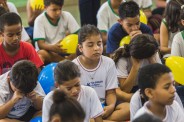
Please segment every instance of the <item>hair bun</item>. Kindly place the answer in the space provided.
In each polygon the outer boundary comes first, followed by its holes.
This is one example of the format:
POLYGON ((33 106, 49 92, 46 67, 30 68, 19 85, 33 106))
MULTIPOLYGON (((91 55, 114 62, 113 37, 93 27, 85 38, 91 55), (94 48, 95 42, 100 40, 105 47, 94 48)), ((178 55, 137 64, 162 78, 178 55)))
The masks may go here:
POLYGON ((66 99, 68 97, 66 92, 62 90, 55 90, 53 94, 53 99, 54 103, 57 103, 55 104, 62 102, 64 102, 66 99))

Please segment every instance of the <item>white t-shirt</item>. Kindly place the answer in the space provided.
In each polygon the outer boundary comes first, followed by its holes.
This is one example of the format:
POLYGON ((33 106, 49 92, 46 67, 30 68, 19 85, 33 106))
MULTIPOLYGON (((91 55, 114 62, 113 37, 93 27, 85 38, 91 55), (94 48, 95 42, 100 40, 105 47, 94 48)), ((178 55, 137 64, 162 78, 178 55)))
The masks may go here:
POLYGON ((173 39, 171 51, 171 55, 176 56, 184 57, 184 31, 180 31, 182 32, 177 33, 174 37, 173 39))
MULTIPOLYGON (((7 116, 11 118, 19 118, 24 115, 32 104, 30 99, 26 97, 24 97, 18 101, 11 110, 7 116)), ((12 98, 13 94, 9 87, 9 85, 7 81, 7 77, 9 73, 8 71, 7 73, 6 73, 2 75, 0 75, 0 91, 1 89, 0 96, 0 106, 4 104, 12 98)), ((45 94, 40 84, 38 82, 37 85, 35 89, 34 89, 36 93, 40 94, 39 95, 44 97, 45 95, 45 94)))
MULTIPOLYGON (((95 118, 99 116, 103 113, 103 109, 101 104, 95 91, 91 88, 87 86, 82 86, 81 84, 81 90, 79 94, 79 96, 77 100, 79 102, 83 109, 86 115, 84 122, 90 122, 88 121, 92 118, 95 118)), ((53 97, 52 99, 54 91, 50 91, 52 92, 48 93, 44 99, 43 103, 42 112, 42 121, 45 122, 49 122, 49 115, 50 109, 53 103, 53 97)))
POLYGON ((132 0, 137 3, 141 9, 143 9, 150 8, 152 5, 152 0, 132 0))
POLYGON ((103 31, 108 32, 108 31, 111 27, 112 25, 118 22, 119 16, 119 15, 115 13, 111 6, 110 0, 109 0, 103 4, 100 8, 97 14, 97 26, 99 29, 99 30, 103 32, 103 31))
MULTIPOLYGON (((10 12, 14 12, 19 15, 19 14, 16 7, 15 6, 12 2, 7 2, 7 5, 10 12)), ((26 41, 30 40, 30 38, 26 31, 25 30, 23 26, 22 28, 22 34, 21 32, 22 36, 21 39, 22 41, 26 41)))
POLYGON ((86 69, 81 63, 78 56, 75 60, 74 58, 73 62, 75 63, 79 66, 81 73, 81 84, 86 86, 90 86, 90 87, 94 88, 98 95, 98 98, 99 96, 101 102, 103 102, 105 101, 106 91, 109 90, 118 88, 117 72, 116 69, 115 65, 113 60, 105 56, 101 56, 99 63, 97 67, 93 69, 86 69))
POLYGON ((44 12, 38 16, 35 20, 34 29, 34 40, 36 41, 41 40, 45 40, 46 43, 51 44, 55 44, 64 38, 66 35, 65 36, 66 31, 69 31, 69 33, 75 33, 79 30, 79 26, 75 19, 74 18, 69 12, 63 11, 62 10, 61 17, 59 19, 57 24, 55 26, 48 18, 46 12, 44 12))
MULTIPOLYGON (((137 111, 143 106, 141 101, 140 90, 137 90, 133 95, 130 102, 130 120, 132 121, 137 111)), ((175 93, 175 100, 177 101, 181 108, 183 108, 182 102, 181 101, 177 93, 175 93)))
MULTIPOLYGON (((183 122, 184 118, 184 113, 180 105, 174 100, 172 105, 166 105, 166 115, 164 119, 161 121, 166 122, 183 122)), ((141 109, 139 109, 134 118, 134 119, 144 114, 144 113, 148 113, 149 114, 154 115, 147 107, 147 106, 149 102, 148 100, 141 109)))
MULTIPOLYGON (((129 58, 125 58, 123 57, 119 59, 116 65, 117 70, 118 74, 116 75, 120 78, 127 78, 129 74, 132 67, 131 59, 129 58)), ((150 64, 148 60, 149 59, 142 59, 142 62, 140 68, 149 64, 150 64)), ((161 63, 161 61, 159 57, 158 52, 155 57, 157 59, 155 59, 157 63, 161 63)))

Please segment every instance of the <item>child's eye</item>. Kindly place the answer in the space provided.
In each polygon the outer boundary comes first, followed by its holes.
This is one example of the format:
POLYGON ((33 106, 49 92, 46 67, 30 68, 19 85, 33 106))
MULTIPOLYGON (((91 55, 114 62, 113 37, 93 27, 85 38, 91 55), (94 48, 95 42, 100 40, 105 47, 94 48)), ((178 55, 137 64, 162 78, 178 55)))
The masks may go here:
POLYGON ((94 46, 91 44, 86 45, 89 47, 90 47, 94 46))
POLYGON ((102 44, 101 42, 96 45, 100 46, 102 45, 102 44))
POLYGON ((68 91, 72 90, 70 89, 72 88, 67 88, 68 91))

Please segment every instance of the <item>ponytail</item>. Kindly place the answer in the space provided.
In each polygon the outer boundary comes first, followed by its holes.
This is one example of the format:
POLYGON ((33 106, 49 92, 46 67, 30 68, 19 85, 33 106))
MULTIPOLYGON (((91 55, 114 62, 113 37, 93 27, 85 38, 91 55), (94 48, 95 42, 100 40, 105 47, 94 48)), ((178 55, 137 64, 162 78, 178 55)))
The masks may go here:
POLYGON ((114 60, 115 64, 116 64, 121 57, 126 57, 124 58, 130 57, 129 46, 130 45, 126 44, 123 46, 118 48, 113 54, 112 59, 114 60))

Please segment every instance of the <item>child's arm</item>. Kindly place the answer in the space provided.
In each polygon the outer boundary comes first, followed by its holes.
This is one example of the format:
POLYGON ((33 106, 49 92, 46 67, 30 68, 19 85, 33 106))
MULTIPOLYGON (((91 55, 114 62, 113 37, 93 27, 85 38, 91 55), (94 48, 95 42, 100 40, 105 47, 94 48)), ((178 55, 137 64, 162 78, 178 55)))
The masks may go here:
POLYGON ((30 99, 31 99, 32 102, 35 109, 40 110, 42 109, 43 99, 43 97, 39 95, 39 94, 34 91, 33 91, 26 96, 30 99))
POLYGON ((125 92, 129 93, 133 87, 134 86, 136 77, 137 77, 138 71, 140 67, 141 61, 132 57, 131 58, 132 64, 133 64, 129 74, 127 78, 118 78, 120 85, 121 90, 125 92))
POLYGON ((42 10, 42 6, 40 5, 35 6, 35 10, 34 11, 31 7, 30 0, 28 0, 27 3, 26 7, 27 13, 28 19, 27 17, 29 26, 34 26, 34 21, 39 14, 42 14, 40 13, 44 10, 42 10))
POLYGON ((49 44, 46 44, 44 40, 38 40, 38 45, 40 49, 45 49, 43 50, 51 51, 57 53, 64 53, 67 51, 61 48, 62 46, 58 43, 53 45, 49 44))
POLYGON ((13 97, 6 103, 0 106, 0 119, 1 119, 5 118, 14 106, 17 102, 18 101, 23 98, 23 94, 17 91, 15 91, 13 97))
POLYGON ((167 28, 165 24, 163 23, 165 22, 162 22, 160 28, 160 50, 162 54, 166 54, 171 52, 171 48, 168 48, 169 40, 169 33, 167 28))
POLYGON ((116 96, 115 89, 111 89, 113 90, 107 90, 106 93, 106 102, 107 106, 104 107, 104 112, 102 116, 104 118, 106 118, 112 114, 115 108, 116 100, 116 96))

